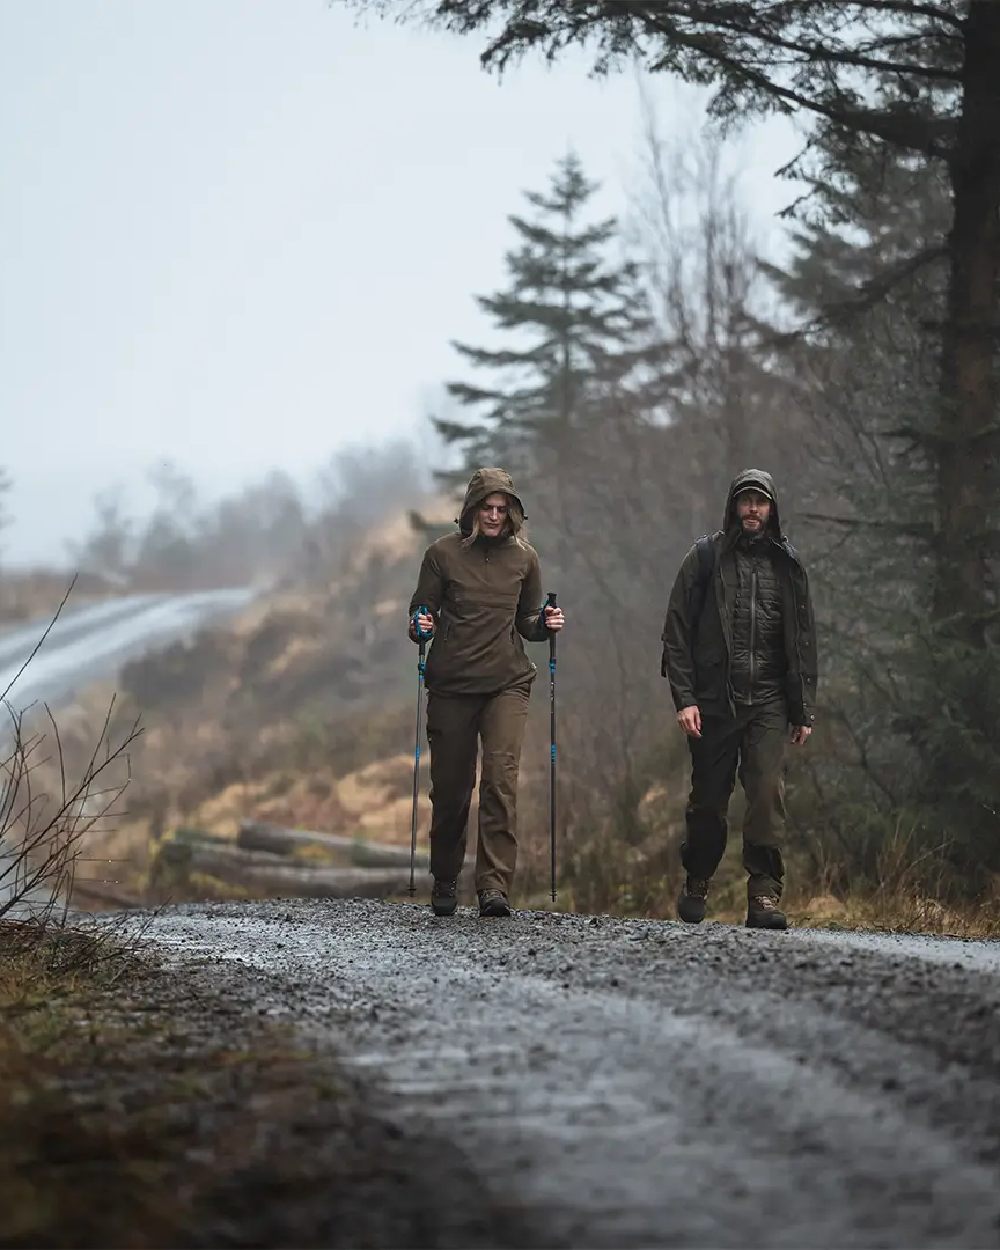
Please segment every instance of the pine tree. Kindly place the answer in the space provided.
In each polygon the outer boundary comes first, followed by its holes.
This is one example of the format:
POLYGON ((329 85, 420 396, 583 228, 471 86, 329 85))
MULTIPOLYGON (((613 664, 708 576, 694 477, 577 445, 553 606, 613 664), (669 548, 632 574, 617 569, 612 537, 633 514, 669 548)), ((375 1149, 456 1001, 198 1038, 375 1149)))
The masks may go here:
POLYGON ((642 370, 651 355, 644 342, 651 328, 633 263, 613 261, 608 254, 619 230, 615 217, 588 221, 587 207, 598 186, 585 177, 579 159, 572 153, 560 161, 547 192, 526 192, 532 215, 510 215, 518 244, 505 256, 509 280, 505 289, 477 299, 502 337, 503 345, 493 349, 457 342, 453 345, 473 369, 492 375, 487 383, 456 381, 447 384, 448 394, 473 416, 468 423, 437 418, 434 425, 446 442, 463 450, 462 469, 440 476, 456 480, 471 466, 500 462, 514 470, 548 451, 558 451, 570 433, 586 424, 609 396, 648 385, 642 370))

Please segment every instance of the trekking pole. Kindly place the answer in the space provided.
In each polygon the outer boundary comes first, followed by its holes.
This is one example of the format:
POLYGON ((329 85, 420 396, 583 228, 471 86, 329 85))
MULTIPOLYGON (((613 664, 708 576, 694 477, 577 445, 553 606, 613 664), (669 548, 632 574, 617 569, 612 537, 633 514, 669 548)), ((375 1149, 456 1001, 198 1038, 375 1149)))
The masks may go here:
MULTIPOLYGON (((551 901, 556 902, 556 872, 557 791, 556 787, 557 773, 556 696, 556 633, 549 632, 550 705, 550 841, 551 863, 551 901)), ((556 592, 548 592, 545 607, 557 607, 556 592)))
POLYGON ((412 804, 409 895, 413 897, 415 893, 415 865, 419 784, 420 748, 422 701, 424 684, 426 641, 430 635, 422 629, 419 623, 419 616, 428 612, 426 605, 419 605, 412 619, 419 646, 418 673, 418 689, 416 723, 412 804))

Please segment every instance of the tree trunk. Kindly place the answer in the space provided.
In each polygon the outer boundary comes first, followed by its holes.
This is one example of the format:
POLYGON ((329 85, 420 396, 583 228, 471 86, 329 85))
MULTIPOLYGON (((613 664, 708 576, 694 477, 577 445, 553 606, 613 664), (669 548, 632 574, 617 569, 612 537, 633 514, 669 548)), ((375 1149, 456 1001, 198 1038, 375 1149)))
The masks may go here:
POLYGON ((948 313, 942 344, 942 403, 939 426, 937 579, 935 589, 936 619, 950 624, 949 632, 974 645, 981 645, 992 592, 989 582, 990 532, 996 501, 999 444, 996 373, 997 297, 1000 274, 1000 5, 990 0, 972 0, 966 34, 962 110, 951 168, 954 214, 950 242, 948 313))

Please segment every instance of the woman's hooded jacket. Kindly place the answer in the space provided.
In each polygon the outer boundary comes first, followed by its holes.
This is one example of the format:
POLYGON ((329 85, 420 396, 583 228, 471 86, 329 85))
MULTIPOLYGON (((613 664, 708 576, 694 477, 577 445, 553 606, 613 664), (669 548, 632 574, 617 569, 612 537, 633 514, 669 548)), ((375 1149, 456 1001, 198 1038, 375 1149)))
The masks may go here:
POLYGON ((549 636, 544 626, 542 580, 537 552, 519 536, 525 513, 510 475, 500 468, 480 468, 470 479, 456 530, 429 545, 423 557, 417 587, 409 606, 410 618, 422 606, 434 615, 436 629, 427 660, 426 682, 429 692, 444 694, 489 694, 535 680, 536 668, 526 655, 521 638, 541 642, 549 636), (491 493, 505 493, 509 499, 509 532, 495 540, 481 534, 470 544, 476 510, 491 493))

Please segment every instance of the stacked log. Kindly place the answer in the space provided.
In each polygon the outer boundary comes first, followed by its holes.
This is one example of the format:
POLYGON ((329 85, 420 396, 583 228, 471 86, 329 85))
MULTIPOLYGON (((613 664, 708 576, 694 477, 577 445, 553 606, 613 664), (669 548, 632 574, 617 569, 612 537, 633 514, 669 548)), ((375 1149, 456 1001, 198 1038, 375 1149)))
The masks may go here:
MULTIPOLYGON (((236 842, 237 846, 249 852, 264 852, 284 856, 289 856, 304 851, 320 854, 334 863, 341 863, 359 868, 381 868, 404 867, 409 871, 410 847, 378 843, 331 833, 285 828, 260 821, 242 821, 239 827, 236 842)), ((426 854, 417 854, 417 871, 429 871, 426 854)))
MULTIPOLYGON (((208 894, 212 896, 239 894, 248 897, 381 897, 406 895, 409 888, 409 848, 324 832, 285 828, 258 821, 242 821, 235 841, 190 829, 178 829, 160 844, 154 876, 154 889, 175 897, 208 894)), ((424 852, 416 858, 416 882, 422 895, 428 890, 428 858, 424 852)))

